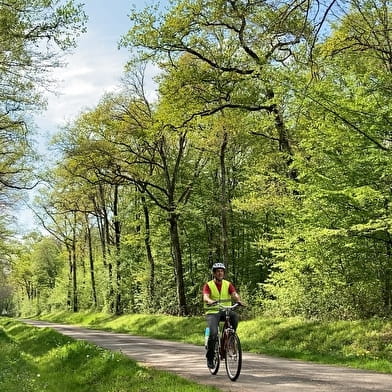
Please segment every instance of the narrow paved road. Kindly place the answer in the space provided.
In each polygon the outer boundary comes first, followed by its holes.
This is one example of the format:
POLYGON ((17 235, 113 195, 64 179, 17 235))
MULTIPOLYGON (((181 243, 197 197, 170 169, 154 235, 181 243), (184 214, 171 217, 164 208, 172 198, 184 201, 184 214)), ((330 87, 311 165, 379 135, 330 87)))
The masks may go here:
POLYGON ((392 375, 383 374, 340 367, 323 365, 245 353, 243 355, 243 367, 240 377, 236 382, 232 382, 227 378, 223 362, 217 376, 211 376, 206 366, 204 358, 205 352, 203 347, 193 345, 139 337, 133 335, 94 330, 79 327, 32 320, 21 320, 27 323, 39 327, 49 327, 55 329, 61 333, 76 339, 85 340, 110 350, 119 351, 141 363, 162 370, 169 371, 202 384, 214 385, 224 391, 247 392, 337 392, 392 391, 392 375))

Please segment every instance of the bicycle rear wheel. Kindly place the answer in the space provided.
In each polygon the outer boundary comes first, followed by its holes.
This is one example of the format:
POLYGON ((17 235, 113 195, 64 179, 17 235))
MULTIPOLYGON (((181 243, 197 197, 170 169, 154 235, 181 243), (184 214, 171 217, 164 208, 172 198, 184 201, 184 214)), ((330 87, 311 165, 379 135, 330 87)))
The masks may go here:
POLYGON ((219 345, 219 338, 218 338, 215 344, 215 346, 213 362, 214 367, 213 368, 209 368, 209 370, 212 375, 216 375, 218 372, 220 365, 219 345))
POLYGON ((242 351, 240 342, 239 338, 236 333, 231 333, 228 337, 226 345, 225 361, 226 371, 228 376, 230 380, 235 381, 239 376, 241 371, 242 361, 242 351))

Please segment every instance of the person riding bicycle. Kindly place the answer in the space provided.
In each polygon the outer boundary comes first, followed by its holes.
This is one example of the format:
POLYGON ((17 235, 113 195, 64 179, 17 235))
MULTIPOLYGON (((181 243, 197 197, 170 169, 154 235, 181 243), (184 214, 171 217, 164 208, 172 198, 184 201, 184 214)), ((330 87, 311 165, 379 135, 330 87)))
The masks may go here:
MULTIPOLYGON (((241 299, 234 286, 232 283, 224 279, 225 271, 225 265, 222 263, 215 263, 212 267, 213 280, 210 281, 204 284, 203 289, 203 298, 206 316, 206 319, 210 332, 207 345, 207 351, 206 355, 208 368, 213 368, 213 363, 215 343, 218 335, 218 330, 219 322, 224 320, 225 314, 223 310, 220 310, 218 306, 214 306, 215 301, 228 302, 234 301, 242 304, 241 299)), ((238 315, 234 311, 230 311, 230 320, 234 329, 236 329, 238 325, 238 315)))

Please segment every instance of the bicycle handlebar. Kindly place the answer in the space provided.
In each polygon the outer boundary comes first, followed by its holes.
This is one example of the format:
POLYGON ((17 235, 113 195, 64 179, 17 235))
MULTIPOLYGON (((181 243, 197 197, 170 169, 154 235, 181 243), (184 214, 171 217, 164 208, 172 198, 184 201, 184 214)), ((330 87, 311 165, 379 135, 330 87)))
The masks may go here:
POLYGON ((222 309, 228 309, 232 310, 237 307, 241 306, 245 307, 245 305, 239 302, 234 303, 233 305, 227 306, 222 305, 222 302, 224 301, 214 301, 213 303, 206 305, 209 306, 213 306, 217 305, 222 309))

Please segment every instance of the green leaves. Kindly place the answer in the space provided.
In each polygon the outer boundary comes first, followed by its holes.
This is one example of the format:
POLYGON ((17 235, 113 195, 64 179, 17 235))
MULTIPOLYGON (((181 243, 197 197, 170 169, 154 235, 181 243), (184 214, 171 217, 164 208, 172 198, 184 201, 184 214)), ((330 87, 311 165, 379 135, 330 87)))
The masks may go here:
MULTIPOLYGON (((125 304, 133 308, 173 311, 173 298, 169 293, 175 290, 197 310, 197 281, 205 279, 211 261, 227 259, 233 279, 258 304, 285 314, 300 314, 309 317, 364 317, 388 314, 392 311, 391 172, 391 121, 388 18, 390 11, 385 1, 378 2, 380 10, 371 8, 368 1, 352 2, 342 9, 312 8, 314 4, 295 1, 273 2, 258 1, 185 0, 173 2, 171 8, 159 14, 156 6, 131 14, 132 27, 122 41, 135 55, 128 64, 124 91, 104 97, 96 108, 83 114, 59 134, 54 143, 62 154, 50 182, 54 186, 41 203, 48 213, 74 213, 61 224, 65 234, 70 235, 72 226, 80 264, 88 254, 99 254, 108 272, 100 282, 108 282, 108 296, 113 296, 117 288, 125 304), (159 68, 157 101, 149 102, 146 98, 143 71, 147 66, 136 53, 159 68), (154 282, 164 277, 167 284, 153 292, 154 282), (125 291, 125 279, 134 283, 130 293, 125 291), (85 238, 90 237, 92 247, 87 253, 85 238), (112 255, 105 254, 108 243, 112 255)), ((79 22, 75 6, 68 4, 58 12, 58 20, 79 22)))

